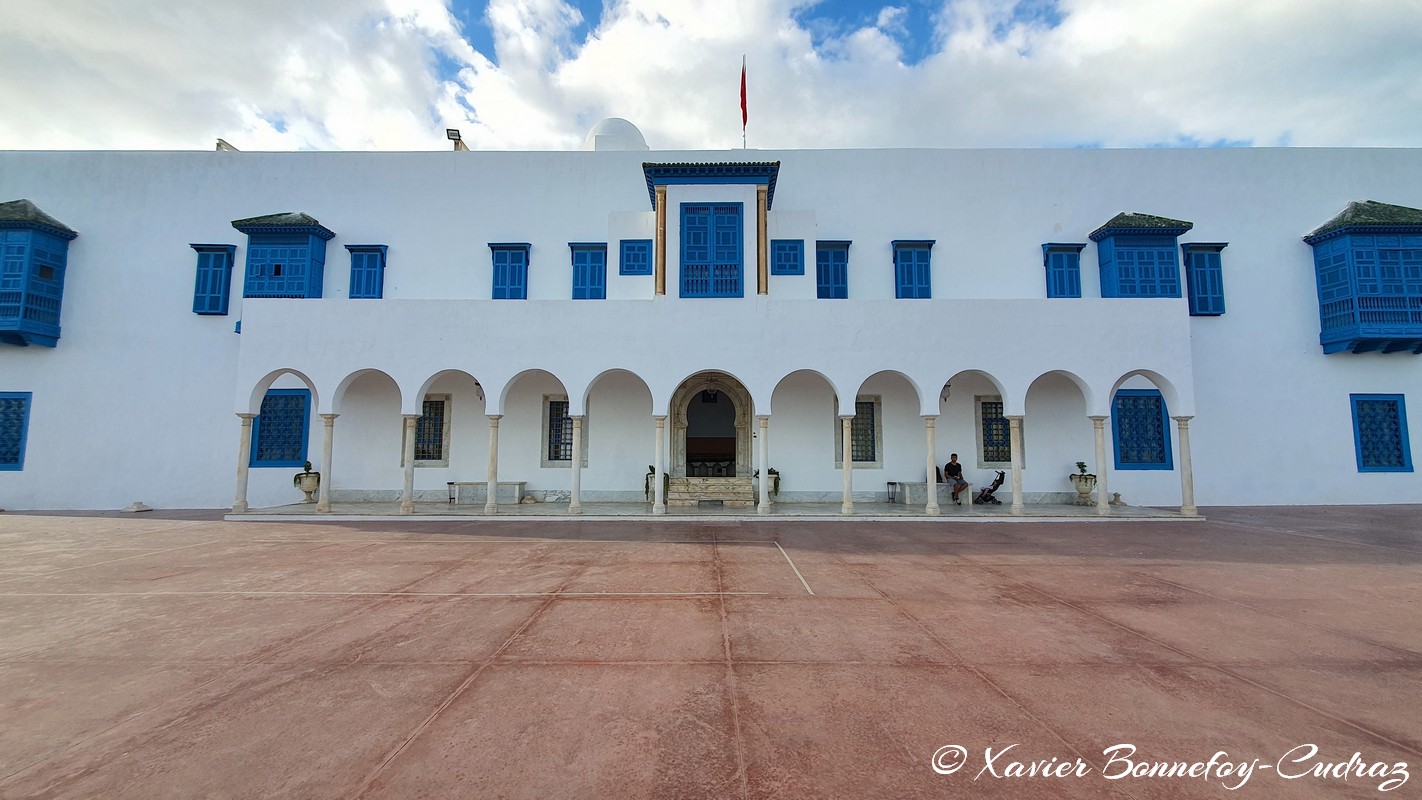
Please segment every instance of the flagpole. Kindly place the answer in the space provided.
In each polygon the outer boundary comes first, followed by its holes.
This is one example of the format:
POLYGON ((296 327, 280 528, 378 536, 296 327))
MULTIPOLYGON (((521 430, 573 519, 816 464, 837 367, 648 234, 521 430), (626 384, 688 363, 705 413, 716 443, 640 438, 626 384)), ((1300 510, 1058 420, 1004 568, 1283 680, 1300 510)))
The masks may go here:
POLYGON ((746 136, 747 112, 747 85, 746 62, 746 55, 743 53, 743 60, 741 80, 741 106, 743 125, 743 150, 747 149, 746 136))

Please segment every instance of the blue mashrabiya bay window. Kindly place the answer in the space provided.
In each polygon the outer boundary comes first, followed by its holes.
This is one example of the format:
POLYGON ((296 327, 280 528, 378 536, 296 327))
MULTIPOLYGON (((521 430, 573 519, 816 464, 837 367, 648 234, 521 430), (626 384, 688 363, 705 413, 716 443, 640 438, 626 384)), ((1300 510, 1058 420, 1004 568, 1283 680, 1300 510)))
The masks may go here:
POLYGON ((321 298, 323 294, 326 243, 336 235, 309 215, 301 212, 287 212, 232 221, 232 227, 248 236, 247 257, 243 293, 244 298, 321 298))
POLYGON ((1139 213, 1120 213, 1088 236, 1097 245, 1102 298, 1181 298, 1180 272, 1176 248, 1178 237, 1193 228, 1194 223, 1139 213))
POLYGON ((273 389, 268 391, 262 401, 260 413, 253 422, 250 467, 302 467, 307 459, 311 393, 305 389, 273 389))
POLYGON ((607 245, 603 243, 570 243, 572 270, 572 299, 606 299, 606 267, 607 245))
POLYGON ((60 336, 60 319, 69 243, 79 235, 26 199, 0 203, 0 342, 21 346, 37 345, 54 348, 60 336))
POLYGON ((1137 390, 1121 389, 1116 392, 1112 406, 1112 426, 1116 470, 1173 470, 1173 459, 1169 428, 1169 417, 1164 398, 1158 390, 1137 390))

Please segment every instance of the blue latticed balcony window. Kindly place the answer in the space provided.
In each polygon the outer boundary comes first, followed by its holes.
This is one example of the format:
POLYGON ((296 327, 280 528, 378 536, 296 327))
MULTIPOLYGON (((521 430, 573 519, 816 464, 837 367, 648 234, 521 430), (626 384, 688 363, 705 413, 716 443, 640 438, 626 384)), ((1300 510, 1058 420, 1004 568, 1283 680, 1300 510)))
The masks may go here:
POLYGON ((1303 239, 1313 247, 1320 315, 1320 342, 1325 353, 1403 352, 1422 353, 1422 210, 1368 201, 1350 203, 1345 211, 1303 239))
POLYGON ((648 239, 641 240, 620 240, 620 260, 619 275, 653 275, 652 241, 648 239))
POLYGON ((1140 213, 1120 213, 1088 237, 1097 244, 1102 298, 1140 298, 1181 297, 1181 282, 1177 251, 1177 237, 1193 228, 1193 223, 1140 213))
POLYGON ((250 467, 302 467, 306 460, 309 427, 310 393, 307 389, 273 389, 268 391, 262 402, 260 413, 253 425, 250 467))
POLYGON ((935 242, 928 240, 897 240, 892 243, 894 255, 896 298, 923 299, 931 298, 931 248, 935 242))
POLYGON ((0 203, 0 342, 24 346, 32 344, 55 347, 60 334, 60 316, 69 242, 78 236, 75 232, 41 210, 28 200, 0 203))
POLYGON ((1048 298, 1081 298, 1080 261, 1080 253, 1085 247, 1085 243, 1047 243, 1042 245, 1046 280, 1046 293, 1048 298))
POLYGON ((1412 472, 1404 396, 1397 394, 1351 394, 1351 402, 1358 472, 1412 472))
POLYGON ((193 313, 201 315, 227 315, 229 311, 230 285, 232 268, 236 249, 234 245, 216 244, 190 244, 198 255, 193 306, 193 313))
POLYGON ((1191 316, 1217 316, 1225 313, 1225 305, 1221 251, 1228 245, 1224 243, 1188 243, 1181 246, 1185 262, 1187 292, 1191 316))
POLYGON ((795 240, 772 240, 770 251, 771 262, 769 271, 773 275, 804 275, 804 239, 795 240))
POLYGON ((287 212, 232 221, 233 228, 249 236, 243 294, 246 298, 321 298, 323 293, 326 243, 336 235, 309 215, 299 212, 287 212))
POLYGON ((23 469, 26 444, 29 412, 32 398, 32 394, 28 392, 0 392, 0 471, 19 471, 23 469))
POLYGON ((492 299, 527 299, 529 257, 531 245, 527 243, 491 243, 492 273, 492 299))
POLYGON ((351 256, 351 266, 348 298, 356 299, 383 299, 383 282, 387 256, 387 247, 383 245, 345 245, 351 256))
POLYGON ((1173 459, 1169 431, 1169 416, 1164 399, 1158 390, 1122 390, 1117 391, 1113 400, 1112 421, 1116 468, 1122 470, 1173 470, 1173 459))
POLYGON ((726 298, 743 296, 742 265, 742 203, 709 205, 683 204, 681 208, 681 297, 726 298))
POLYGON ((606 299, 606 267, 607 245, 603 243, 570 243, 572 270, 572 299, 606 299))
POLYGON ((817 289, 817 297, 821 299, 847 299, 849 241, 818 241, 816 245, 817 289))

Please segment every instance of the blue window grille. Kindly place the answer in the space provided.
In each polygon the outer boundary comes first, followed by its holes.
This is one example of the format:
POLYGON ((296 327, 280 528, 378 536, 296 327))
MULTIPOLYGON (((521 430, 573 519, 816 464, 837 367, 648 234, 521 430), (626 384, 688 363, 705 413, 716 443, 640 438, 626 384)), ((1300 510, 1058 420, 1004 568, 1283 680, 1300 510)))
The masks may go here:
POLYGON ((345 245, 351 257, 350 283, 348 297, 354 299, 379 299, 383 297, 383 283, 387 257, 387 247, 383 245, 345 245))
POLYGON ((817 297, 821 299, 847 299, 848 267, 848 251, 851 243, 847 241, 818 241, 816 245, 817 289, 817 297))
POLYGON ((0 392, 0 471, 19 471, 23 469, 27 437, 28 420, 32 396, 30 392, 0 392))
POLYGON ((1011 429, 1009 420, 1004 416, 1004 403, 1000 400, 989 400, 985 399, 980 401, 980 409, 982 450, 981 459, 984 463, 1009 463, 1011 459, 1011 429))
POLYGON ((770 274, 775 275, 804 275, 804 240, 771 240, 771 255, 770 274))
POLYGON ((872 401, 855 401, 855 415, 851 422, 851 461, 856 462, 873 462, 878 460, 876 433, 876 403, 872 401))
POLYGON ((1080 252, 1086 245, 1082 243, 1047 243, 1042 245, 1046 278, 1046 293, 1048 298, 1081 298, 1080 261, 1080 252))
POLYGON ((198 254, 193 305, 193 313, 201 315, 227 315, 229 311, 230 285, 232 268, 236 249, 234 245, 212 244, 190 244, 198 254))
POLYGON ((78 236, 75 232, 45 213, 27 199, 0 203, 0 342, 22 346, 35 345, 55 347, 60 334, 60 317, 69 242, 78 236))
POLYGON ((572 267, 572 299, 606 299, 606 266, 607 246, 603 243, 570 243, 572 267))
POLYGON ((931 249, 934 241, 915 240, 917 241, 893 241, 896 299, 931 299, 931 249))
POLYGON ((1397 394, 1351 394, 1351 401, 1358 472, 1413 472, 1410 455, 1410 443, 1407 428, 1404 396, 1397 394))
POLYGON ((652 239, 642 240, 620 240, 620 260, 619 275, 653 275, 652 239))
POLYGON ((1122 390, 1117 391, 1113 400, 1112 424, 1116 468, 1122 470, 1173 470, 1173 459, 1169 431, 1169 416, 1164 399, 1158 390, 1122 390))
POLYGON ((320 298, 323 294, 326 243, 336 235, 307 214, 294 212, 237 220, 232 223, 235 229, 248 235, 247 257, 243 293, 246 298, 320 298))
POLYGON ((492 299, 527 299, 527 290, 530 243, 490 243, 493 267, 492 290, 492 299))
POLYGON ((260 413, 253 423, 251 454, 249 463, 251 467, 302 467, 306 460, 309 428, 310 392, 305 389, 271 389, 263 399, 260 413))
POLYGON ((427 396, 422 403, 422 414, 416 423, 415 462, 435 462, 448 460, 448 455, 445 451, 447 408, 447 401, 444 397, 437 398, 427 396))
POLYGON ((1191 316, 1217 316, 1225 313, 1221 252, 1226 245, 1222 243, 1189 243, 1181 246, 1186 269, 1187 294, 1191 316))
POLYGON ((548 417, 546 451, 548 461, 572 461, 572 421, 569 415, 569 404, 567 400, 548 400, 547 405, 548 417))
POLYGON ((709 205, 683 204, 681 208, 681 297, 723 298, 743 296, 742 265, 742 203, 709 205))

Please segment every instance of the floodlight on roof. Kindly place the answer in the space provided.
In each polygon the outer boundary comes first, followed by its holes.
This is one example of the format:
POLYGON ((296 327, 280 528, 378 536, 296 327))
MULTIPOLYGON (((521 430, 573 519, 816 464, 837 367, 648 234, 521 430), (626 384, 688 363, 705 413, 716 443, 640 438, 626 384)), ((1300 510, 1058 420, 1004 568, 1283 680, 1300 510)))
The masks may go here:
POLYGON ((446 129, 446 138, 452 141, 461 141, 461 134, 459 129, 446 129))

